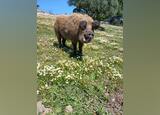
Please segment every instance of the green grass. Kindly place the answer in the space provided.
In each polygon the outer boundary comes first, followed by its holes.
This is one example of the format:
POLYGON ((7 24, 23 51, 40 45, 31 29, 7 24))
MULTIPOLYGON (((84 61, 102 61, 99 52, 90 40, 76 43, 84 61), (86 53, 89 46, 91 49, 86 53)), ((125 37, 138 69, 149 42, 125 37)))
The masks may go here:
MULTIPOLYGON (((122 49, 123 45, 123 28, 109 25, 103 25, 106 31, 95 31, 95 37, 92 43, 84 45, 83 50, 84 48, 84 55, 82 60, 74 58, 70 58, 69 54, 62 49, 57 48, 54 44, 58 43, 53 30, 53 26, 54 20, 50 17, 38 16, 37 23, 37 67, 38 87, 38 91, 39 91, 38 95, 43 102, 46 106, 53 109, 53 113, 50 115, 61 115, 68 114, 64 112, 65 106, 72 105, 73 109, 72 115, 93 115, 94 112, 99 112, 100 115, 110 115, 106 111, 105 107, 108 101, 109 96, 105 96, 105 92, 108 91, 112 93, 116 91, 116 89, 123 89, 123 77, 122 72, 123 66, 123 53, 122 49)), ((70 41, 67 41, 67 45, 71 46, 70 41)))

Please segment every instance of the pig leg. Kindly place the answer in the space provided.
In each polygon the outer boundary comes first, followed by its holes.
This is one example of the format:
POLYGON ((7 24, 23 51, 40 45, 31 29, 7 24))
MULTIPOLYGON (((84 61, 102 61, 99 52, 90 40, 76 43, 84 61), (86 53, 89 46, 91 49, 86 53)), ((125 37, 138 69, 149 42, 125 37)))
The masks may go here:
POLYGON ((59 32, 55 30, 55 33, 57 37, 59 45, 59 49, 60 48, 62 47, 61 38, 62 40, 60 33, 59 32))
POLYGON ((61 36, 59 35, 56 37, 58 38, 59 48, 63 47, 62 46, 61 40, 61 36))
POLYGON ((80 55, 83 55, 82 51, 83 43, 82 44, 79 40, 79 51, 80 55))
POLYGON ((65 41, 66 43, 66 39, 62 38, 62 44, 64 48, 66 46, 65 41))
POLYGON ((73 54, 76 55, 77 49, 77 42, 73 42, 72 40, 73 50, 73 54))

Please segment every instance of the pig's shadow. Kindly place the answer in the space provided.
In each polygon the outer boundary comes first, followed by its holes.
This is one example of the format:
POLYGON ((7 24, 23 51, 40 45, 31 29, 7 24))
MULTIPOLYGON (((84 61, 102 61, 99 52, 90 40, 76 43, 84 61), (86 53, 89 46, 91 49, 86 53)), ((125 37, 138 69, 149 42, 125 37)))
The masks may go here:
POLYGON ((64 52, 68 53, 70 58, 74 58, 81 61, 83 60, 83 57, 80 55, 76 54, 76 56, 73 52, 73 49, 70 47, 66 45, 67 46, 59 47, 59 44, 55 42, 54 44, 53 42, 53 45, 54 47, 62 49, 64 52))

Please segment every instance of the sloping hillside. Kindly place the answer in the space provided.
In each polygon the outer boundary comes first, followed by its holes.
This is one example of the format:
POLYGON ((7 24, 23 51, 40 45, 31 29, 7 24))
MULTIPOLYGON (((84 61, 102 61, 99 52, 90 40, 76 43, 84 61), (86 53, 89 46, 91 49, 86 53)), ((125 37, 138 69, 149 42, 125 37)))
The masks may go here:
MULTIPOLYGON (((42 13, 38 13, 37 16, 37 67, 38 89, 38 95, 39 99, 43 102, 45 106, 50 108, 54 111, 50 115, 60 115, 72 113, 72 115, 99 115, 105 115, 103 114, 109 115, 109 113, 116 113, 116 115, 122 115, 123 95, 123 77, 122 72, 123 66, 123 28, 121 27, 109 25, 101 25, 106 29, 103 31, 95 30, 95 37, 92 43, 84 45, 84 54, 83 59, 75 58, 70 58, 70 52, 72 52, 72 49, 59 49, 57 46, 57 40, 55 34, 53 30, 53 26, 56 16, 42 13), (67 107, 70 107, 70 111, 67 110, 67 107)), ((67 41, 67 46, 71 47, 70 41, 67 41)))

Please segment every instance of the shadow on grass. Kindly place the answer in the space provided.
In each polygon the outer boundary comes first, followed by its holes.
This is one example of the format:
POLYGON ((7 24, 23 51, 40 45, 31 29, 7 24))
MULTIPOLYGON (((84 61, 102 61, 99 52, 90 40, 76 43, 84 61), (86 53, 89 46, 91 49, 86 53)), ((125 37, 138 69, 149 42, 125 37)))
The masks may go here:
POLYGON ((54 47, 62 49, 64 52, 68 53, 70 58, 72 58, 82 61, 83 59, 83 55, 78 54, 80 53, 75 54, 73 53, 73 49, 71 47, 67 46, 59 46, 59 44, 55 42, 54 44, 53 42, 53 45, 54 47))
POLYGON ((103 31, 105 31, 105 28, 101 26, 96 30, 103 31))

